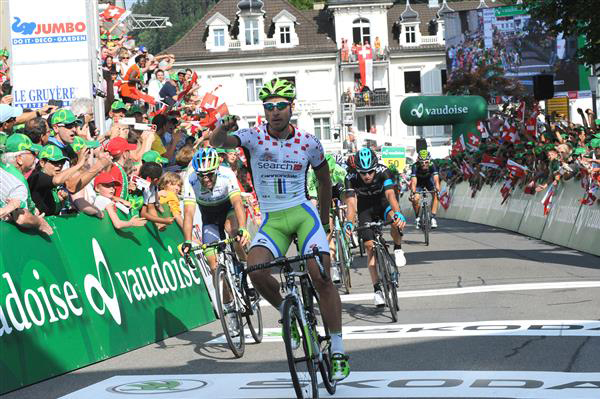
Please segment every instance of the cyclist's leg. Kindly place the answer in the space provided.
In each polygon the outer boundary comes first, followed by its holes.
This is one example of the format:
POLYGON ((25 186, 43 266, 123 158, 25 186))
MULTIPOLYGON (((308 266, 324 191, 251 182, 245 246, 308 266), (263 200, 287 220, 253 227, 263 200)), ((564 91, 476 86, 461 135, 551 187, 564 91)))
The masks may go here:
MULTIPOLYGON (((361 230, 359 233, 360 238, 362 238, 367 256, 367 265, 375 291, 377 291, 378 277, 376 266, 376 259, 373 248, 374 233, 370 230, 361 230)), ((374 211, 375 203, 365 203, 358 198, 357 208, 358 218, 358 226, 374 221, 376 217, 374 211)))
MULTIPOLYGON (((203 220, 202 233, 203 244, 208 244, 219 241, 221 238, 219 224, 215 223, 206 224, 203 220)), ((204 251, 205 256, 208 264, 214 274, 217 266, 216 251, 214 248, 209 248, 204 251)))
MULTIPOLYGON (((295 228, 300 248, 302 254, 311 254, 315 246, 322 255, 322 262, 323 266, 329 275, 331 266, 329 250, 329 246, 326 234, 322 226, 319 218, 317 209, 309 202, 293 208, 294 215, 290 213, 291 223, 295 228)), ((311 260, 307 262, 312 281, 321 299, 321 309, 323 313, 323 318, 332 332, 341 332, 341 301, 338 292, 330 278, 324 280, 319 273, 316 261, 311 260)))
MULTIPOLYGON (((227 215, 225 223, 225 230, 228 233, 229 237, 233 237, 238 234, 239 226, 237 219, 233 210, 231 210, 227 215)), ((246 261, 246 254, 244 249, 237 241, 233 244, 238 260, 244 262, 246 261)))
POLYGON ((415 213, 415 218, 419 218, 420 209, 420 205, 421 197, 419 193, 420 187, 416 186, 416 191, 413 196, 412 201, 413 209, 415 213))
MULTIPOLYGON (((251 248, 248 254, 247 260, 248 266, 269 262, 276 257, 284 256, 291 242, 291 235, 284 231, 281 231, 280 226, 286 223, 284 211, 265 213, 263 222, 251 244, 251 248)), ((254 286, 259 292, 270 304, 278 309, 282 301, 281 295, 279 291, 280 285, 278 281, 271 275, 271 271, 267 269, 253 272, 249 275, 254 286)))
MULTIPOLYGON (((396 246, 400 247, 402 242, 401 243, 402 236, 399 229, 392 226, 391 229, 391 234, 393 241, 395 245, 396 246)), ((393 219, 394 215, 390 205, 387 205, 386 204, 384 215, 385 220, 388 221, 393 219)), ((387 204, 387 200, 385 200, 385 203, 387 204)))

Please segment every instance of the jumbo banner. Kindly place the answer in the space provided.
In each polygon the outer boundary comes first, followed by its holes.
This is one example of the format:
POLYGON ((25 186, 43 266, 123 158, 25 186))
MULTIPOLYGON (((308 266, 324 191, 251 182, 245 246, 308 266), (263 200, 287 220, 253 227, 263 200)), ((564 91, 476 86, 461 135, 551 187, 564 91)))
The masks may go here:
POLYGON ((68 217, 48 218, 55 232, 50 238, 26 233, 7 223, 0 223, 0 377, 0 394, 172 336, 214 320, 214 313, 198 267, 190 268, 178 253, 177 246, 183 240, 180 229, 173 225, 160 233, 149 223, 146 227, 116 231, 108 219, 100 220, 82 214, 68 217))
POLYGON ((94 22, 90 20, 94 15, 92 11, 92 0, 63 0, 59 2, 43 0, 9 0, 11 54, 12 58, 12 82, 16 96, 14 104, 22 107, 39 108, 47 103, 49 99, 62 100, 66 106, 76 97, 92 97, 92 74, 95 70, 96 63, 92 62, 96 55, 92 42, 94 22))

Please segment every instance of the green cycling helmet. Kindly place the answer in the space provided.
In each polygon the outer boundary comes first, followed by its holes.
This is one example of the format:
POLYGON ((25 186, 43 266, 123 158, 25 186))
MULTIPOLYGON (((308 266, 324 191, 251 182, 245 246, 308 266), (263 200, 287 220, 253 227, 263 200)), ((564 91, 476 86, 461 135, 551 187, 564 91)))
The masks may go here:
POLYGON ((275 97, 280 97, 285 98, 291 101, 295 99, 296 94, 294 84, 284 79, 276 78, 266 83, 260 90, 258 95, 261 101, 264 101, 270 98, 275 97))
POLYGON ((432 160, 431 159, 431 155, 428 150, 424 149, 418 152, 418 161, 432 160))

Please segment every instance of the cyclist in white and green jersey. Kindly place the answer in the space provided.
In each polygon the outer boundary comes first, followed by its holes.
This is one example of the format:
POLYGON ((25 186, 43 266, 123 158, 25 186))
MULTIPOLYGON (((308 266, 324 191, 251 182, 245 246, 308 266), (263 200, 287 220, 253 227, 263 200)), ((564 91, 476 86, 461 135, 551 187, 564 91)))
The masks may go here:
MULTIPOLYGON (((237 130, 228 136, 229 131, 235 129, 237 116, 226 116, 211 135, 210 144, 215 147, 231 148, 242 147, 248 160, 254 186, 264 219, 253 241, 247 258, 249 266, 264 263, 285 255, 292 241, 293 236, 297 236, 301 252, 308 255, 315 246, 322 255, 323 264, 328 273, 330 272, 330 256, 326 233, 329 229, 329 214, 331 202, 331 180, 321 144, 315 136, 299 129, 290 124, 295 96, 294 84, 283 79, 274 79, 265 84, 259 93, 265 112, 267 122, 253 128, 237 130), (319 212, 307 196, 306 173, 309 166, 313 167, 318 182, 319 212)), ((344 353, 341 330, 341 303, 339 295, 331 279, 322 279, 315 261, 308 261, 309 274, 319 294, 324 321, 331 331, 332 369, 332 378, 338 380, 346 378, 349 373, 348 357, 344 353)), ((279 308, 282 302, 279 283, 267 269, 250 274, 254 286, 274 307, 279 308)))

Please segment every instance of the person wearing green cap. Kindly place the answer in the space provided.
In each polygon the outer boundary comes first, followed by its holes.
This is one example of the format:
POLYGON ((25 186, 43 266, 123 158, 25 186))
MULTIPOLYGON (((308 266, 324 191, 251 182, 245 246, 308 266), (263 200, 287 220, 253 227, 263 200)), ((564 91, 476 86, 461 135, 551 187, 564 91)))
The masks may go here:
POLYGON ((69 168, 62 170, 68 158, 61 149, 54 145, 50 144, 43 147, 40 151, 38 157, 40 161, 38 165, 28 178, 28 182, 32 198, 37 208, 47 216, 59 214, 61 203, 67 198, 67 194, 64 185, 69 179, 77 174, 85 165, 89 156, 89 152, 82 152, 75 165, 69 168))
POLYGON ((108 133, 114 126, 118 124, 121 119, 125 117, 128 109, 125 103, 121 100, 117 100, 112 103, 111 108, 109 112, 109 118, 105 122, 105 129, 108 133))
POLYGON ((155 162, 161 164, 168 164, 169 160, 165 158, 160 155, 157 151, 152 150, 145 152, 142 156, 142 162, 155 162))
POLYGON ((53 114, 50 120, 50 123, 55 133, 56 134, 48 139, 49 144, 53 144, 62 150, 67 157, 71 159, 75 158, 75 153, 70 146, 73 142, 75 137, 77 136, 78 128, 82 126, 83 122, 75 117, 71 110, 64 109, 60 109, 53 114))
POLYGON ((8 184, 8 187, 3 187, 0 189, 11 191, 9 187, 14 187, 14 179, 18 180, 18 185, 24 185, 22 191, 27 193, 26 198, 20 198, 22 201, 21 208, 25 208, 32 212, 35 210, 35 205, 32 200, 25 176, 34 168, 36 159, 36 154, 41 150, 41 146, 35 144, 26 136, 22 134, 13 134, 7 138, 5 145, 5 152, 2 156, 2 161, 0 167, 12 175, 13 179, 8 179, 7 183, 3 180, 2 184, 8 184))

